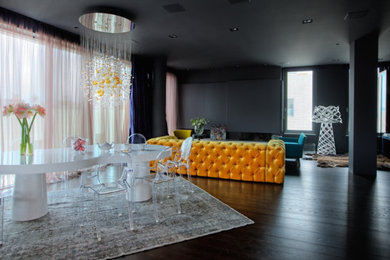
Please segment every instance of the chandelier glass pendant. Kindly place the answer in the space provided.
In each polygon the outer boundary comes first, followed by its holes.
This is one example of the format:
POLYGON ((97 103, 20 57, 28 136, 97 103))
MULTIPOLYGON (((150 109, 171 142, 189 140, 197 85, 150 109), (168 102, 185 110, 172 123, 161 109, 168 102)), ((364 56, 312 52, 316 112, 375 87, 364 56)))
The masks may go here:
POLYGON ((119 105, 123 102, 128 101, 131 87, 131 40, 129 32, 134 28, 134 24, 130 20, 116 15, 103 13, 89 13, 81 16, 79 20, 84 27, 81 31, 81 44, 84 50, 84 54, 82 74, 82 83, 85 95, 88 97, 89 102, 98 103, 104 105, 119 105))

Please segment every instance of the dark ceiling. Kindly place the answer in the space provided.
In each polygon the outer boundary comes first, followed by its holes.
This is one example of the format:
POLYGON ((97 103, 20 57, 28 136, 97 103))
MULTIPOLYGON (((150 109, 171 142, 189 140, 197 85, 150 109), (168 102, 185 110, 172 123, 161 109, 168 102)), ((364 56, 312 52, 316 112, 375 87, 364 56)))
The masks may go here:
POLYGON ((167 57, 169 67, 180 69, 190 69, 262 65, 274 65, 286 67, 349 63, 349 44, 351 39, 371 29, 373 24, 379 27, 379 61, 390 61, 390 15, 389 0, 230 0, 70 0, 0 0, 0 6, 4 8, 54 26, 78 34, 79 26, 78 17, 91 7, 108 6, 129 14, 136 25, 135 30, 129 34, 128 42, 132 44, 133 53, 147 55, 163 55, 167 57), (312 23, 303 25, 302 20, 312 18, 312 23), (238 31, 232 33, 229 29, 237 26, 238 31), (344 18, 348 12, 353 12, 348 15, 349 20, 344 18), (169 38, 173 33, 178 38, 169 38), (163 6, 177 4, 172 6, 163 6))

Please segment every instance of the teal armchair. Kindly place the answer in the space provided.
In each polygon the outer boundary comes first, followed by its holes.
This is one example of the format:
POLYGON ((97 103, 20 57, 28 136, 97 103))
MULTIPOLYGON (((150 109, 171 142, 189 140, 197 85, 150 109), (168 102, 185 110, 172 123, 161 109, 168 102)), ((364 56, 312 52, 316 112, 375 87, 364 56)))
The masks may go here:
POLYGON ((306 138, 306 135, 302 132, 299 137, 300 138, 279 137, 279 139, 283 140, 285 144, 285 156, 286 158, 295 159, 298 167, 300 166, 300 162, 299 159, 302 158, 303 154, 303 149, 306 138))

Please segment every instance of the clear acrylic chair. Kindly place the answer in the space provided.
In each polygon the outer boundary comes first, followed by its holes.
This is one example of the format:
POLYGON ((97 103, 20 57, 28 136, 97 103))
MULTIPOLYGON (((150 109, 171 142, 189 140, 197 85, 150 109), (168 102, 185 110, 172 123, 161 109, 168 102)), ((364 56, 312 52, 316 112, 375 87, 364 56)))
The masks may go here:
POLYGON ((174 168, 177 174, 178 172, 182 177, 182 167, 186 168, 186 170, 189 182, 189 188, 190 192, 193 192, 192 186, 191 183, 192 183, 190 171, 190 162, 189 158, 190 156, 193 139, 192 137, 187 137, 183 142, 181 146, 180 151, 175 154, 175 156, 174 160, 167 160, 166 165, 169 169, 174 168))
MULTIPOLYGON (((131 168, 125 168, 123 176, 128 176, 122 180, 126 186, 128 207, 129 209, 129 214, 130 226, 131 230, 134 230, 134 221, 135 203, 133 199, 135 196, 135 185, 136 181, 140 179, 145 180, 151 183, 152 187, 152 192, 153 210, 154 216, 156 223, 160 222, 160 217, 158 211, 158 189, 161 184, 173 182, 174 186, 175 198, 177 209, 177 213, 181 215, 181 208, 179 198, 178 189, 176 183, 176 175, 174 171, 169 172, 169 168, 167 166, 163 161, 166 154, 169 153, 171 148, 167 147, 167 148, 161 151, 156 157, 156 169, 154 169, 154 174, 139 177, 131 168)), ((160 197, 160 205, 164 202, 161 188, 160 197)), ((169 192, 169 185, 168 190, 169 192)))
POLYGON ((3 245, 4 241, 4 216, 5 198, 11 196, 12 196, 14 181, 14 175, 0 175, 0 201, 1 213, 1 217, 0 222, 1 220, 0 226, 1 230, 0 231, 0 247, 3 245))
MULTIPOLYGON (((94 192, 94 223, 96 231, 96 237, 98 241, 101 241, 102 237, 101 232, 101 226, 99 222, 99 218, 101 211, 100 205, 102 204, 100 202, 103 196, 111 195, 117 193, 121 193, 126 194, 125 178, 124 171, 119 178, 115 181, 113 181, 104 185, 88 185, 86 184, 83 188, 94 192)), ((130 208, 128 208, 129 215, 131 213, 130 208)), ((130 207, 130 205, 127 206, 130 207)), ((129 221, 130 223, 130 218, 129 221)))
POLYGON ((130 146, 131 150, 144 150, 144 149, 146 145, 146 140, 145 136, 139 133, 135 133, 131 135, 130 135, 128 139, 128 143, 130 146))

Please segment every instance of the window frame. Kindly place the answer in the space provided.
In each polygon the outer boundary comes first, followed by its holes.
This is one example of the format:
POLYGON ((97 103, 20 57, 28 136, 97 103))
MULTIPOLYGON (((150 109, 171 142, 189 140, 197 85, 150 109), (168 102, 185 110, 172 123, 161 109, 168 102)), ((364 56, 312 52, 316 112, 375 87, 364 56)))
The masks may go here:
POLYGON ((297 134, 304 133, 307 135, 315 135, 316 132, 318 132, 318 126, 312 122, 312 130, 289 130, 287 129, 288 107, 288 98, 287 94, 288 82, 287 78, 288 72, 311 71, 312 71, 312 110, 313 112, 314 108, 317 104, 317 73, 315 68, 311 67, 296 67, 292 68, 287 68, 283 69, 282 75, 283 79, 283 103, 282 101, 283 106, 282 109, 283 113, 282 120, 282 125, 283 133, 286 134, 297 134))

